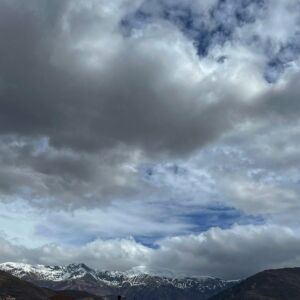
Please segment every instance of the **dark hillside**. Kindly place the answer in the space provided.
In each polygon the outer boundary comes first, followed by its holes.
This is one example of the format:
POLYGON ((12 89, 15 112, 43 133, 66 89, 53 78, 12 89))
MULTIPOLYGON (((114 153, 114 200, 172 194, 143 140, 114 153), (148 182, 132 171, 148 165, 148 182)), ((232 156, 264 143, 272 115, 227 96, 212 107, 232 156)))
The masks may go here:
POLYGON ((255 275, 248 278, 237 285, 222 292, 217 295, 210 298, 210 300, 280 300, 300 300, 300 268, 286 268, 282 269, 269 270, 261 272, 255 275))

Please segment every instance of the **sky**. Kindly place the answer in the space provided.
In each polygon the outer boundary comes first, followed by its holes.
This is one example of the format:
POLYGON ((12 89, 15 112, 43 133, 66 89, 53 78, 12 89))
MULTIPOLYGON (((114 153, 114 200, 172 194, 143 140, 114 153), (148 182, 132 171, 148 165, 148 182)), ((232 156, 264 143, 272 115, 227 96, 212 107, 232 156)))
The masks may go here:
POLYGON ((264 269, 300 265, 300 157, 300 0, 294 0, 63 0, 0 0, 0 262, 10 261, 53 265, 85 262, 92 268, 123 271, 138 267, 148 270, 169 270, 177 275, 214 276, 229 279, 242 278, 264 269))

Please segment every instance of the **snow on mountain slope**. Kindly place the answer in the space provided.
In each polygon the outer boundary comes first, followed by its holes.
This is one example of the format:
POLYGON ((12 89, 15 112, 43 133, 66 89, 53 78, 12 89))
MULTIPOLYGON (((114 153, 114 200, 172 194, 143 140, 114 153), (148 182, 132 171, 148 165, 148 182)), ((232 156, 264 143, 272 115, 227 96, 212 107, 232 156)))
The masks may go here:
POLYGON ((176 278, 171 272, 162 272, 148 271, 142 267, 134 268, 128 271, 123 272, 117 271, 96 271, 83 264, 72 264, 65 266, 55 266, 33 265, 22 263, 7 262, 0 264, 0 270, 8 272, 16 277, 25 279, 30 278, 37 280, 62 281, 71 280, 84 277, 88 275, 98 281, 105 281, 110 285, 118 285, 126 283, 131 284, 129 285, 145 284, 150 281, 157 284, 171 284, 179 288, 186 288, 195 284, 195 282, 202 284, 214 282, 218 282, 219 285, 226 284, 227 281, 210 277, 193 278, 185 277, 176 278))
POLYGON ((83 277, 87 274, 89 274, 96 278, 96 272, 83 264, 73 264, 66 266, 56 266, 34 265, 27 264, 21 263, 17 263, 9 262, 0 264, 0 269, 9 273, 17 277, 22 279, 26 279, 26 277, 31 277, 35 279, 40 280, 59 281, 70 280, 83 277))
MULTIPOLYGON (((65 266, 54 266, 32 265, 21 263, 13 263, 9 262, 0 264, 0 269, 22 279, 32 282, 41 286, 59 290, 68 289, 83 290, 102 295, 112 294, 121 292, 127 295, 135 295, 137 292, 144 299, 149 299, 143 294, 146 290, 152 293, 161 291, 166 298, 166 293, 174 295, 178 295, 178 299, 185 299, 184 295, 189 294, 188 300, 193 295, 200 296, 194 299, 207 299, 206 295, 211 295, 233 285, 234 283, 216 278, 208 277, 195 278, 183 277, 176 278, 172 273, 164 271, 160 272, 151 271, 147 270, 143 267, 135 268, 126 272, 96 271, 83 264, 73 264, 65 266)), ((156 299, 160 299, 158 294, 156 299)))

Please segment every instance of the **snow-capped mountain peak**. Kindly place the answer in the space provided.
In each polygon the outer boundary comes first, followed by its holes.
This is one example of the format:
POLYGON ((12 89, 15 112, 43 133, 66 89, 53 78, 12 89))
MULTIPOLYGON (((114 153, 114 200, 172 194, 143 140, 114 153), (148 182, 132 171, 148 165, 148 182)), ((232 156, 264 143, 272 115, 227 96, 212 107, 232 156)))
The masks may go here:
POLYGON ((83 264, 72 264, 65 266, 56 266, 34 265, 8 262, 0 265, 0 269, 20 278, 34 283, 41 286, 55 289, 84 290, 101 295, 114 294, 122 293, 128 295, 132 293, 143 293, 150 290, 152 294, 161 291, 166 291, 177 294, 181 297, 188 294, 188 299, 197 294, 198 299, 207 299, 205 295, 211 295, 225 288, 234 284, 234 283, 211 277, 195 278, 183 277, 179 277, 165 270, 155 271, 142 266, 130 270, 125 272, 101 271, 97 271, 83 264))
POLYGON ((35 278, 38 280, 43 280, 60 281, 74 279, 82 277, 89 273, 94 273, 95 271, 83 264, 72 264, 65 266, 54 266, 36 265, 32 265, 24 263, 7 262, 0 264, 0 270, 8 272, 15 276, 23 279, 30 278, 35 278))

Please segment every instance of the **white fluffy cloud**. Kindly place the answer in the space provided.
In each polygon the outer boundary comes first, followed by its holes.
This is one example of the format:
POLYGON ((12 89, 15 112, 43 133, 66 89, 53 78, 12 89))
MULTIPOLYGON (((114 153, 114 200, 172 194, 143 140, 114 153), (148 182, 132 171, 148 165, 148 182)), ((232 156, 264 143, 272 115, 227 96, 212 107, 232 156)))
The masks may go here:
POLYGON ((159 241, 155 249, 144 246, 132 239, 96 240, 78 248, 64 247, 53 244, 43 246, 39 248, 31 249, 18 246, 1 239, 1 261, 19 261, 32 263, 53 264, 67 264, 75 261, 82 262, 99 269, 120 270, 127 270, 134 267, 143 266, 144 269, 159 270, 167 269, 172 271, 176 274, 186 274, 198 276, 210 274, 211 275, 229 279, 244 277, 267 268, 298 265, 300 259, 299 255, 300 245, 299 232, 286 227, 269 225, 259 226, 250 225, 246 226, 235 226, 226 230, 213 228, 201 234, 166 238, 159 241))

